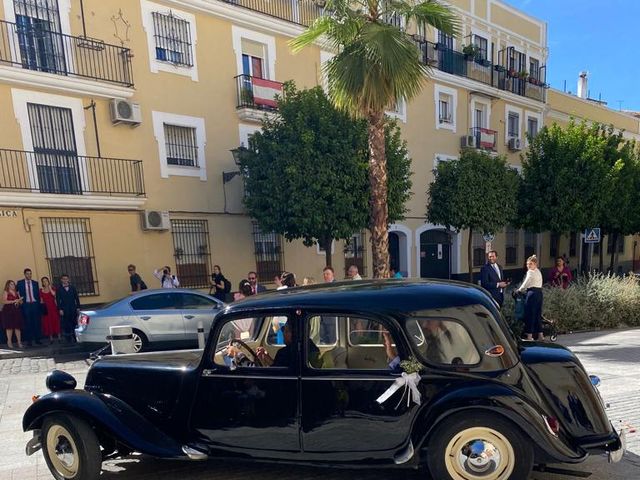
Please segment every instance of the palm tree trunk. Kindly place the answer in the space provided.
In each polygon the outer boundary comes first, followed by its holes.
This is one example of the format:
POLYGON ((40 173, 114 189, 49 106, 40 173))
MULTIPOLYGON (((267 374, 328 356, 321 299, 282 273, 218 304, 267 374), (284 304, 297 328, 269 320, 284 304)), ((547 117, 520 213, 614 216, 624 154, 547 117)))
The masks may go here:
POLYGON ((388 211, 387 196, 388 192, 387 177, 387 165, 385 147, 384 112, 370 112, 368 116, 369 170, 370 192, 370 225, 372 248, 372 272, 374 278, 388 278, 389 274, 388 227, 388 211))
POLYGON ((469 227, 468 249, 468 265, 469 283, 473 283, 473 258, 472 251, 473 233, 473 229, 469 227))

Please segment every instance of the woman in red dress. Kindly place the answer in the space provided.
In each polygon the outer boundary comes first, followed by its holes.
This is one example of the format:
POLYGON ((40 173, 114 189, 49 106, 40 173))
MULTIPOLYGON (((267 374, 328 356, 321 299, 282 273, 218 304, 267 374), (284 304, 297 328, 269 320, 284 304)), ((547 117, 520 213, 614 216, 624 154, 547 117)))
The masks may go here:
POLYGON ((56 291, 51 285, 49 278, 45 276, 41 278, 41 284, 40 295, 41 301, 46 307, 46 313, 41 317, 42 331, 43 336, 49 336, 50 343, 53 343, 53 336, 56 335, 59 343, 61 339, 61 329, 59 312, 56 303, 56 291))
POLYGON ((16 283, 12 280, 8 280, 5 285, 2 297, 2 326, 6 332, 8 348, 13 349, 13 336, 14 332, 18 344, 18 348, 22 349, 23 347, 21 340, 21 331, 24 327, 24 321, 21 309, 22 299, 16 291, 16 283))

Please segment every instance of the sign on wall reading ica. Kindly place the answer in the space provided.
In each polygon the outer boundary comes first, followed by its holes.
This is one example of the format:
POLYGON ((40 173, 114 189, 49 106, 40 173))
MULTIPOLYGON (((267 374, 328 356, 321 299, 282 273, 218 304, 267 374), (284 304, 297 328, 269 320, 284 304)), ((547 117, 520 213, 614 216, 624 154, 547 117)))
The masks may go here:
POLYGON ((17 210, 1 210, 0 208, 0 217, 9 218, 14 218, 18 216, 17 210))

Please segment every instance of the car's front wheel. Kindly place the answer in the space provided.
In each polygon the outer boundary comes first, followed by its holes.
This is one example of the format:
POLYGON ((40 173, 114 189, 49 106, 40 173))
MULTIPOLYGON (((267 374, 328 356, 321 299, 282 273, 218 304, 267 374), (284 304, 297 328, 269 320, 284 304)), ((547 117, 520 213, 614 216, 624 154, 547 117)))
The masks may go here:
POLYGON ((517 427, 505 420, 487 415, 470 414, 469 416, 457 416, 441 424, 431 435, 428 445, 428 464, 433 478, 440 480, 522 480, 527 479, 531 471, 533 460, 533 449, 525 442, 517 427))
POLYGON ((102 460, 99 441, 95 433, 89 424, 80 418, 66 414, 53 414, 44 419, 41 435, 45 460, 52 474, 56 480, 91 480, 98 479, 100 475, 102 460))

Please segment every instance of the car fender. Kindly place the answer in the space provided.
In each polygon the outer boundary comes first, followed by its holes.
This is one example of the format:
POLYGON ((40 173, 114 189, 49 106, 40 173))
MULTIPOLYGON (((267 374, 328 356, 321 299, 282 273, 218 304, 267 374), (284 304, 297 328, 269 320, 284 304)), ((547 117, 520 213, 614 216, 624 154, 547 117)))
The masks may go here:
POLYGON ((417 415, 412 428, 412 440, 416 448, 426 447, 431 433, 442 422, 452 415, 468 412, 471 419, 473 413, 482 411, 500 415, 518 427, 524 435, 528 436, 541 451, 552 458, 564 463, 576 463, 584 460, 586 453, 576 449, 563 437, 562 432, 557 436, 552 434, 548 429, 544 420, 542 411, 525 398, 506 386, 487 382, 464 383, 443 392, 431 401, 426 403, 417 415))
POLYGON ((106 433, 133 450, 156 457, 167 458, 186 458, 180 444, 157 428, 141 415, 124 402, 110 395, 87 392, 83 390, 76 389, 53 392, 38 399, 28 408, 23 417, 23 430, 27 431, 41 428, 44 418, 51 413, 61 412, 80 416, 98 429, 106 433))

